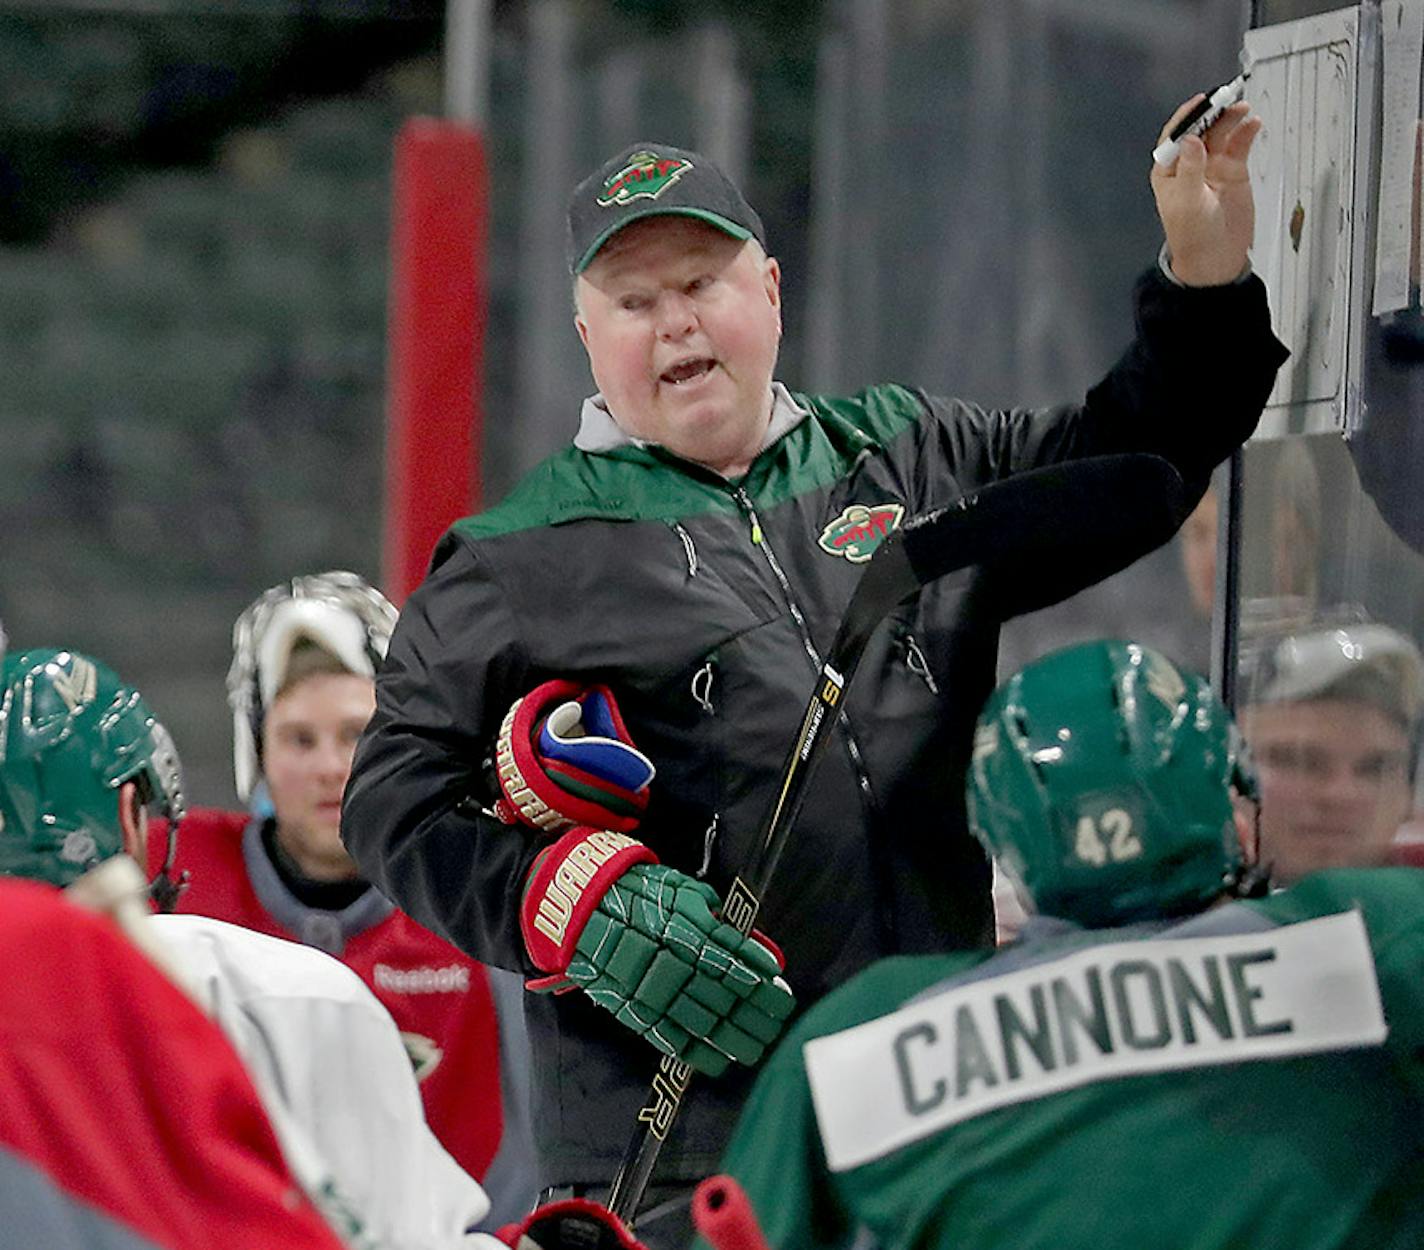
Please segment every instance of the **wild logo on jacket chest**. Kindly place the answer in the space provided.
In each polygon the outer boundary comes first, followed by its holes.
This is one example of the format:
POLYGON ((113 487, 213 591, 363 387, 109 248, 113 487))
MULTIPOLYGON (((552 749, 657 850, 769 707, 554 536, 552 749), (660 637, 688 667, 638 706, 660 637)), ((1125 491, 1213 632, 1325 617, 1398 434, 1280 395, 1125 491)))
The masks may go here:
POLYGON ((843 557, 854 564, 868 561, 876 550, 901 523, 905 511, 903 505, 896 501, 876 504, 854 504, 847 507, 824 527, 818 540, 819 547, 829 554, 843 557))

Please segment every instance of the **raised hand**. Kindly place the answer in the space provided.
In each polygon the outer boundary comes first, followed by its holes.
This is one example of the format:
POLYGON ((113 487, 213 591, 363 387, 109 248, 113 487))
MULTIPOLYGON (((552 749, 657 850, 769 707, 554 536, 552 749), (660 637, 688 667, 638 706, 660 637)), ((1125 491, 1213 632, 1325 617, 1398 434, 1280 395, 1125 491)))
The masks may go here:
MULTIPOLYGON (((1254 232, 1254 206, 1248 168, 1248 154, 1263 124, 1243 101, 1230 106, 1202 138, 1187 136, 1181 140, 1178 159, 1166 169, 1153 164, 1151 184, 1166 237, 1172 271, 1184 283, 1193 287, 1230 283, 1244 271, 1254 232)), ((1202 97, 1196 95, 1182 104, 1164 126, 1158 142, 1164 139, 1182 116, 1202 97)))

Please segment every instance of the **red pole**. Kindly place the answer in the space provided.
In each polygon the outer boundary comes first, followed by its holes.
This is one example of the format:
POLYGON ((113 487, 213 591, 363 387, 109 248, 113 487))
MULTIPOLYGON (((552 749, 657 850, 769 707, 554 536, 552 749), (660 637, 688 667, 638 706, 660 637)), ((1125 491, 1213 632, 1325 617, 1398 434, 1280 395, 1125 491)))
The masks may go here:
POLYGON ((434 544, 451 522, 479 508, 482 419, 482 358, 487 312, 485 253, 489 214, 485 157, 479 131, 466 123, 421 117, 408 120, 395 140, 388 343, 386 515, 383 583, 389 596, 399 605, 423 577, 434 544))

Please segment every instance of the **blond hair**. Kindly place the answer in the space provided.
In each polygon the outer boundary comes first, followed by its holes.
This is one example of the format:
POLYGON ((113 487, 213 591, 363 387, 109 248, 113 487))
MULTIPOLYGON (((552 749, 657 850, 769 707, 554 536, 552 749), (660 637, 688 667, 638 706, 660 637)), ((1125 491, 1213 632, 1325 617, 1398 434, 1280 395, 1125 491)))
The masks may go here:
POLYGON ((274 703, 307 679, 323 674, 342 675, 351 674, 351 670, 335 653, 311 637, 301 637, 294 643, 281 681, 273 697, 274 703))

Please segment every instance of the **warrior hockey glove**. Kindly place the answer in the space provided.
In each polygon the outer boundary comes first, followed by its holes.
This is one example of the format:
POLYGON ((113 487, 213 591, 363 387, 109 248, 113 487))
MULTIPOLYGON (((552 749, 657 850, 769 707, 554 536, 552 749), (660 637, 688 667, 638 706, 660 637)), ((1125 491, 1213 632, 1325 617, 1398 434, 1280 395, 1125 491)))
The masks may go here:
POLYGON ((522 822, 546 832, 563 833, 577 824, 628 832, 636 828, 646 808, 655 770, 651 762, 633 745, 610 689, 601 685, 583 687, 567 681, 546 681, 512 705, 503 722, 496 742, 496 776, 502 795, 494 811, 508 825, 522 822))
POLYGON ((499 1230, 498 1238, 514 1250, 647 1250, 609 1209, 589 1200, 574 1198, 560 1201, 538 1208, 518 1224, 509 1224, 499 1230))
POLYGON ((721 903, 711 886, 660 864, 647 846, 617 832, 578 827, 567 833, 534 863, 520 914, 525 945, 536 967, 553 975, 528 982, 528 989, 563 991, 577 987, 660 1050, 710 1075, 721 1075, 731 1061, 754 1065, 781 1031, 795 1000, 779 974, 783 965, 778 951, 761 935, 744 936, 715 914, 721 903))

